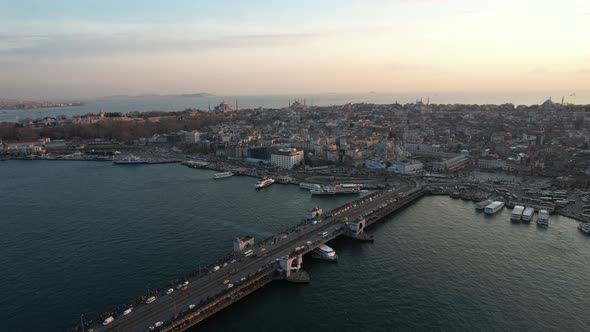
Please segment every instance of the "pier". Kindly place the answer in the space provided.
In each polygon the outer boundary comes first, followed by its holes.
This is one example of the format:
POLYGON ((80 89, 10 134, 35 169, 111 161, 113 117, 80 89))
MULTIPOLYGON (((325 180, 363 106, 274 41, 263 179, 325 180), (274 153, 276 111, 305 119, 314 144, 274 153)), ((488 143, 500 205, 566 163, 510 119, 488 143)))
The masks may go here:
POLYGON ((171 292, 164 289, 137 298, 135 302, 120 306, 114 311, 101 315, 90 324, 82 322, 71 330, 75 331, 144 331, 148 330, 161 331, 183 331, 197 324, 274 280, 286 280, 292 282, 308 282, 311 277, 302 268, 303 257, 321 245, 334 239, 343 236, 357 240, 372 240, 371 236, 364 231, 370 226, 423 196, 425 192, 421 185, 411 180, 400 180, 398 187, 384 189, 356 199, 344 205, 334 209, 313 220, 307 220, 274 236, 255 243, 253 238, 238 239, 234 246, 234 252, 201 270, 178 280, 178 286, 171 292), (115 318, 108 324, 103 327, 102 322, 109 317, 115 318), (155 300, 148 304, 145 299, 155 295, 155 300), (129 308, 133 310, 124 315, 123 312, 129 308))

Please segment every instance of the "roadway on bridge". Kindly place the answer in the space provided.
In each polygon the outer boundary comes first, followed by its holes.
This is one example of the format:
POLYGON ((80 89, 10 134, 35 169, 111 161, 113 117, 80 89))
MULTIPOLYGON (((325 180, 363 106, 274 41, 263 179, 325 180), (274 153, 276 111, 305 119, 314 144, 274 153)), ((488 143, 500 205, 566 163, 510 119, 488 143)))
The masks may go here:
POLYGON ((296 247, 306 246, 302 252, 309 252, 320 244, 332 238, 323 239, 320 234, 327 231, 330 235, 344 227, 344 219, 353 220, 371 210, 376 210, 387 200, 395 196, 400 192, 414 186, 413 182, 400 181, 396 188, 382 191, 379 196, 361 203, 345 205, 331 211, 334 215, 324 219, 315 225, 308 224, 301 228, 286 235, 280 234, 276 236, 269 242, 257 244, 253 248, 255 255, 243 258, 222 268, 216 272, 212 272, 204 276, 189 280, 188 290, 183 291, 175 289, 172 294, 160 296, 151 304, 142 305, 136 308, 128 315, 115 317, 114 322, 109 325, 96 328, 95 331, 145 331, 159 321, 165 322, 171 319, 176 313, 186 310, 190 304, 198 305, 201 300, 214 296, 221 293, 228 288, 228 284, 224 284, 224 280, 229 280, 229 283, 238 284, 241 278, 245 278, 274 263, 278 268, 277 258, 293 253, 296 247), (307 240, 313 242, 313 247, 307 246, 307 240))

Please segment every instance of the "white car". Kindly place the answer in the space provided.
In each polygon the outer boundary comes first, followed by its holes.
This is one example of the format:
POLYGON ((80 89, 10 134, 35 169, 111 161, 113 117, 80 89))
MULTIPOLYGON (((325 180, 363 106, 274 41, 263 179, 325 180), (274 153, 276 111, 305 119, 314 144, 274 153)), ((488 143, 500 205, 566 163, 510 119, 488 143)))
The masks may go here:
POLYGON ((241 282, 242 280, 242 282, 246 280, 246 277, 242 277, 240 280, 241 282))
POLYGON ((175 289, 171 288, 167 290, 166 293, 167 295, 171 294, 174 290, 175 289))
POLYGON ((231 282, 230 285, 229 283, 227 288, 229 289, 233 287, 234 286, 231 282))
POLYGON ((310 245, 311 247, 312 243, 311 241, 307 241, 306 243, 309 247, 310 245))
POLYGON ((195 308, 196 306, 194 304, 190 304, 188 307, 189 310, 191 310, 195 308))
POLYGON ((124 316, 130 314, 132 312, 132 308, 128 308, 130 309, 125 310, 123 313, 124 316))
POLYGON ((102 325, 105 326, 113 322, 114 320, 115 319, 111 316, 107 318, 103 321, 102 325))
POLYGON ((155 327, 159 327, 163 325, 163 322, 161 321, 159 321, 154 324, 155 327))
POLYGON ((155 298, 157 297, 153 296, 151 297, 146 300, 146 304, 148 304, 153 302, 157 299, 155 298))
POLYGON ((190 281, 186 281, 181 285, 184 286, 188 286, 189 282, 190 281))

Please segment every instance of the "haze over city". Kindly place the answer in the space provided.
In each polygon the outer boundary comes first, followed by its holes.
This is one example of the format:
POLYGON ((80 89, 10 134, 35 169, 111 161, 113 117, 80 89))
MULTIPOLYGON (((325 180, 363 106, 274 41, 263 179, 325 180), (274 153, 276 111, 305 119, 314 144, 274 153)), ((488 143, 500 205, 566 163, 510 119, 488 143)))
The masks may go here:
POLYGON ((125 94, 159 93, 164 94, 206 92, 221 95, 257 95, 264 94, 439 91, 477 92, 496 91, 580 91, 590 86, 590 46, 587 42, 587 33, 590 29, 590 2, 581 0, 551 1, 469 1, 465 0, 431 1, 254 1, 242 2, 216 1, 102 1, 92 3, 73 1, 3 1, 0 13, 0 97, 36 100, 56 98, 81 98, 125 94))

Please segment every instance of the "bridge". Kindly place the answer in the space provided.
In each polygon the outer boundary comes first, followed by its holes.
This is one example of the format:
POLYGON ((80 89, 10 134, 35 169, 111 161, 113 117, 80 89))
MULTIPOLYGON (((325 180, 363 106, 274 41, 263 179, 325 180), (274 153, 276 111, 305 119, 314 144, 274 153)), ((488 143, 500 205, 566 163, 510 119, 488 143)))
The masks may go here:
POLYGON ((80 322, 72 331, 184 331, 274 280, 284 279, 295 282, 308 282, 308 276, 301 268, 303 256, 323 244, 341 236, 362 240, 372 240, 371 236, 365 233, 365 229, 392 213, 425 195, 425 189, 413 181, 402 180, 397 187, 380 190, 355 200, 328 212, 316 219, 306 221, 281 233, 245 248, 241 248, 205 268, 177 281, 179 285, 170 293, 164 289, 139 297, 133 303, 129 303, 103 314, 91 323, 80 322), (102 325, 103 321, 109 317, 113 320, 108 325, 102 325), (147 302, 152 295, 156 300, 147 302))

